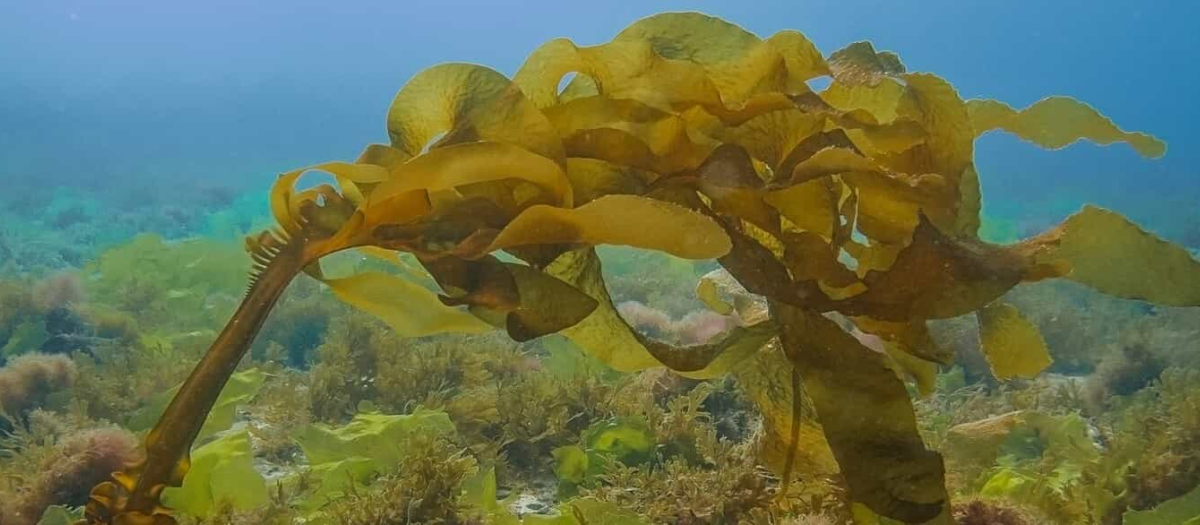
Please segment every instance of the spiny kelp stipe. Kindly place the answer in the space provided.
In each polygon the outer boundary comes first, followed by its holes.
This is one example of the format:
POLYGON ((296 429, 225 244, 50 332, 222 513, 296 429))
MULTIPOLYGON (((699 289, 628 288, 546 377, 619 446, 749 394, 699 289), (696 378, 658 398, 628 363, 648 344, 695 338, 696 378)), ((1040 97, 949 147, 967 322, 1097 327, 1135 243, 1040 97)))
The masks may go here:
POLYGON ((905 380, 925 386, 952 356, 932 341, 925 321, 976 313, 992 371, 1000 378, 1033 376, 1050 362, 1040 335, 1016 308, 997 299, 1019 283, 1063 277, 1117 296, 1173 305, 1200 305, 1200 265, 1183 250, 1147 233, 1111 211, 1087 207, 1047 233, 1005 247, 980 241, 980 186, 973 160, 973 140, 990 129, 1004 130, 1042 147, 1059 148, 1080 139, 1127 143, 1146 157, 1162 156, 1166 145, 1147 134, 1124 132, 1087 105, 1067 98, 1051 97, 1020 111, 990 100, 963 101, 949 83, 930 73, 909 73, 896 55, 859 42, 824 57, 801 33, 785 30, 764 40, 722 20, 696 13, 670 13, 639 20, 605 44, 585 48, 560 38, 537 48, 512 79, 480 65, 443 64, 416 74, 397 95, 386 118, 390 144, 368 146, 357 161, 321 164, 282 175, 269 199, 278 229, 247 241, 257 271, 242 305, 146 439, 147 460, 95 488, 86 512, 89 523, 173 523, 158 497, 165 486, 179 486, 188 469, 190 447, 213 403, 281 291, 300 271, 325 282, 339 298, 390 323, 400 337, 501 328, 519 342, 559 332, 619 371, 664 366, 698 379, 734 373, 763 412, 768 439, 763 459, 786 480, 795 465, 837 465, 859 510, 911 523, 948 523, 943 461, 919 436, 905 380), (619 316, 606 289, 594 245, 628 245, 691 259, 717 259, 750 301, 729 296, 730 284, 700 283, 705 303, 723 311, 741 304, 747 323, 714 343, 680 348, 639 334, 619 316), (437 295, 396 275, 374 272, 334 277, 321 270, 320 258, 351 248, 404 265, 395 252, 411 252, 444 292, 437 295), (336 182, 298 191, 296 183, 309 169, 330 173, 336 182), (799 427, 802 391, 816 410, 817 432, 799 427), (884 352, 864 345, 862 332, 882 339, 884 352), (814 92, 808 81, 828 77, 830 87, 814 92), (521 262, 498 259, 501 251, 521 262))

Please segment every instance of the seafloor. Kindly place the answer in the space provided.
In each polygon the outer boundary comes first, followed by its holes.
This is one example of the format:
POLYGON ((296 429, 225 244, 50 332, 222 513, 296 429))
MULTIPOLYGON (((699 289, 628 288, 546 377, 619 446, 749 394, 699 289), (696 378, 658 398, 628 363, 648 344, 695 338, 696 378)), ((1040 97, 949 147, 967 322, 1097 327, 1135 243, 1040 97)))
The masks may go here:
MULTIPOLYGON (((477 523, 744 523, 837 524, 853 520, 841 479, 825 465, 802 465, 785 494, 763 463, 763 420, 736 377, 697 382, 658 369, 626 374, 610 370, 558 336, 516 344, 499 334, 402 339, 371 316, 343 305, 313 279, 301 278, 290 287, 208 420, 184 488, 169 490, 165 501, 188 523, 477 523)), ((63 188, 0 198, 0 404, 4 411, 0 449, 0 524, 66 523, 77 516, 91 486, 137 456, 140 439, 240 299, 249 267, 240 236, 267 225, 263 191, 198 183, 184 203, 172 198, 180 188, 143 188, 141 193, 63 188)), ((941 371, 931 394, 912 391, 925 441, 945 455, 955 518, 962 524, 1106 523, 1117 508, 1127 524, 1176 524, 1196 514, 1200 499, 1200 309, 1165 308, 1105 297, 1078 285, 1058 282, 1021 286, 1006 297, 1040 328, 1055 362, 1035 380, 996 381, 980 352, 975 321, 957 319, 935 323, 935 336, 953 346, 957 365, 941 371)), ((656 337, 687 344, 707 340, 736 324, 695 300, 695 282, 715 266, 627 250, 606 248, 603 252, 611 290, 625 319, 656 337)), ((379 265, 368 259, 344 257, 329 268, 379 265)))

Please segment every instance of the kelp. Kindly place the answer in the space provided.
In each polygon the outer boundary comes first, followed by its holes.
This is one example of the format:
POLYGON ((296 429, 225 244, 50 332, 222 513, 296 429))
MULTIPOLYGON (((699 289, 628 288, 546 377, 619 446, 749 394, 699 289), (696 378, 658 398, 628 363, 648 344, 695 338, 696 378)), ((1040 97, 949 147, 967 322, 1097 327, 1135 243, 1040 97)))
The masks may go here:
MULTIPOLYGON (((663 367, 710 378, 744 369, 761 359, 774 359, 783 369, 739 374, 772 427, 784 454, 771 464, 787 481, 802 442, 827 444, 859 513, 915 523, 949 520, 941 456, 924 447, 903 380, 912 377, 928 389, 937 364, 949 358, 928 335, 925 322, 978 312, 992 363, 1000 377, 1034 375, 1047 365, 1036 329, 1009 306, 993 303, 1019 283, 1065 277, 1117 296, 1188 306, 1200 305, 1200 262, 1112 212, 1088 207, 1053 231, 1006 246, 980 240, 980 176, 973 162, 973 140, 990 129, 1005 130, 1049 148, 1080 140, 1129 142, 1138 152, 1155 157, 1166 149, 1158 139, 1122 131, 1082 103, 1056 97, 1019 113, 992 101, 963 101, 950 83, 930 73, 909 73, 897 56, 858 42, 824 58, 802 34, 787 30, 764 39, 722 20, 696 13, 668 13, 637 21, 609 43, 583 47, 561 38, 537 48, 511 80, 483 66, 447 63, 417 74, 397 95, 388 113, 389 145, 370 145, 356 161, 328 163, 283 174, 272 191, 270 206, 279 228, 246 240, 256 271, 241 307, 147 438, 148 461, 95 490, 87 518, 93 522, 170 523, 169 511, 156 502, 161 487, 183 482, 190 446, 218 393, 283 288, 300 272, 328 282, 342 300, 390 322, 403 334, 433 333, 457 327, 482 328, 468 314, 522 341, 558 332, 618 371, 663 367), (694 259, 716 259, 746 291, 772 306, 765 317, 702 346, 678 346, 641 335, 617 313, 593 248, 601 243, 628 246, 694 259), (320 258, 353 249, 411 253, 441 290, 424 294, 401 281, 408 273, 328 276, 320 258), (297 189, 309 169, 332 174, 336 183, 297 189), (1015 354, 1003 334, 1018 334, 1033 346, 1015 354), (815 92, 806 82, 829 76, 829 87, 815 92), (576 75, 561 92, 557 87, 569 72, 576 75), (782 344, 760 351, 777 334, 782 344)), ((701 295, 715 310, 729 309, 702 287, 701 295)))
POLYGON ((1053 149, 1062 148, 1082 138, 1100 144, 1123 142, 1129 143, 1140 155, 1157 159, 1166 153, 1166 145, 1161 141, 1144 133, 1122 131, 1110 120, 1088 105, 1066 97, 1047 97, 1018 112, 1002 102, 990 100, 973 100, 968 102, 968 108, 974 129, 978 135, 994 129, 1001 129, 1042 147, 1053 149))
POLYGON ((1052 363, 1047 347, 1036 327, 1026 320, 1015 307, 1005 303, 995 301, 981 309, 977 314, 980 325, 981 346, 991 365, 993 374, 998 379, 1009 379, 1015 377, 1033 378, 1052 363))

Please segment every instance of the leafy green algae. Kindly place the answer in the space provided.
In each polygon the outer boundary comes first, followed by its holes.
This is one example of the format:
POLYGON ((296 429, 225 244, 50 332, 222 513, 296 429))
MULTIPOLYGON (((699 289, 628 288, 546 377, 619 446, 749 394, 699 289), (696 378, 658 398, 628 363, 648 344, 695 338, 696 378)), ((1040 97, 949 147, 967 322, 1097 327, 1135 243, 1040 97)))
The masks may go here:
POLYGON ((180 332, 213 327, 232 312, 238 298, 245 290, 244 276, 250 267, 237 244, 197 239, 170 242, 155 234, 142 234, 125 243, 108 249, 85 268, 87 291, 96 301, 135 315, 139 325, 164 332, 171 327, 178 327, 180 332))
POLYGON ((605 466, 614 461, 629 466, 645 465, 653 459, 656 449, 655 437, 645 422, 630 418, 596 422, 584 432, 581 438, 582 445, 569 445, 553 449, 554 465, 553 469, 560 482, 559 495, 574 495, 579 486, 593 484, 605 470, 605 466))
POLYGON ((1200 486, 1187 494, 1176 499, 1165 502, 1151 510, 1143 511, 1130 510, 1123 515, 1123 524, 1128 525, 1166 525, 1170 524, 1191 525, 1200 524, 1200 486))
POLYGON ((635 514, 610 503, 587 497, 572 499, 556 507, 553 513, 544 515, 534 514, 518 517, 512 514, 502 501, 497 501, 497 489, 494 469, 488 469, 481 472, 468 483, 463 497, 471 506, 484 512, 484 517, 491 523, 502 525, 590 525, 597 524, 620 525, 647 525, 647 521, 635 514))
POLYGON ((193 453, 191 470, 180 488, 168 488, 164 494, 164 502, 182 512, 199 517, 208 517, 220 504, 228 504, 238 509, 250 509, 265 504, 269 498, 265 480, 254 467, 248 431, 241 431, 227 434, 199 448, 193 453))
POLYGON ((334 518, 322 510, 330 503, 344 498, 349 494, 365 492, 369 482, 380 474, 396 471, 413 454, 408 445, 414 437, 450 437, 456 432, 454 426, 445 412, 420 410, 410 415, 388 415, 377 413, 359 413, 347 425, 336 427, 319 424, 310 425, 295 434, 294 439, 300 446, 309 462, 308 473, 291 477, 286 483, 300 483, 301 477, 308 488, 297 506, 314 523, 335 523, 334 518))
MULTIPOLYGON (((222 390, 213 409, 209 414, 197 438, 200 441, 219 432, 229 429, 235 421, 236 411, 239 406, 247 404, 257 395, 267 378, 266 372, 258 369, 250 369, 234 374, 222 390)), ((128 428, 137 431, 150 429, 160 416, 180 387, 176 387, 155 397, 127 421, 128 428)))
POLYGON ((445 412, 419 411, 408 415, 388 415, 377 413, 359 413, 345 426, 334 428, 321 424, 312 424, 294 436, 312 465, 320 465, 354 457, 365 458, 376 462, 380 465, 398 464, 405 452, 401 445, 404 440, 417 433, 451 434, 456 431, 454 426, 445 412))

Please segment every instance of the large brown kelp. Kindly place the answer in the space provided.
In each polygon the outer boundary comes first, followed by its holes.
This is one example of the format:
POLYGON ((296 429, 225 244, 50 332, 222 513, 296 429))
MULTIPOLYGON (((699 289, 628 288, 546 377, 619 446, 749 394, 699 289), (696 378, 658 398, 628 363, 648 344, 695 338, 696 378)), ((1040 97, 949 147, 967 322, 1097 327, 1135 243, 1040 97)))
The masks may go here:
POLYGON ((841 471, 859 516, 879 515, 911 523, 947 523, 950 517, 942 457, 922 442, 904 380, 912 379, 923 389, 952 355, 934 343, 925 322, 975 313, 992 371, 999 378, 1034 376, 1050 363, 1041 336, 1017 309, 997 299, 1021 282, 1067 278, 1117 296, 1173 305, 1200 305, 1200 265, 1183 250, 1158 239, 1111 211, 1088 207, 1043 235, 1004 247, 979 240, 980 190, 972 150, 975 137, 996 128, 1044 147, 1058 148, 1082 138, 1105 144, 1122 140, 1150 158, 1164 154, 1164 144, 1144 134, 1124 132, 1094 110, 1069 98, 1050 98, 1019 111, 994 101, 963 101, 948 82, 932 74, 907 72, 898 57, 859 42, 825 57, 800 33, 786 30, 764 40, 720 19, 689 13, 657 15, 634 23, 608 44, 582 48, 563 38, 538 47, 512 79, 479 65, 443 64, 419 73, 397 94, 386 120, 391 144, 369 146, 356 161, 327 163, 282 175, 271 194, 271 208, 280 228, 247 241, 258 269, 242 305, 147 437, 145 462, 95 489, 86 515, 90 523, 173 523, 158 497, 165 486, 179 486, 188 468, 190 447, 221 390, 280 293, 300 271, 326 283, 339 298, 388 322, 401 337, 502 328, 516 341, 561 333, 615 369, 627 371, 663 366, 697 379, 734 374, 763 412, 769 440, 762 458, 786 479, 798 467, 841 471), (740 325, 712 343, 679 347, 641 335, 621 318, 607 292, 594 245, 629 245, 692 259, 717 259, 735 282, 704 281, 699 289, 706 302, 722 313, 737 311, 740 325), (396 263, 398 272, 332 276, 320 266, 322 257, 353 248, 396 263), (337 183, 296 189, 308 169, 330 173, 337 183), (422 269, 407 265, 395 252, 414 254, 422 269), (814 92, 809 80, 829 77, 828 88, 814 92), (440 295, 422 284, 432 276, 440 295))

